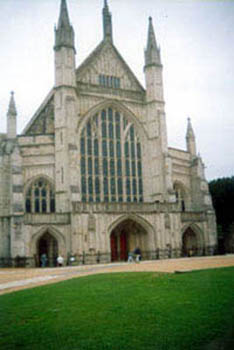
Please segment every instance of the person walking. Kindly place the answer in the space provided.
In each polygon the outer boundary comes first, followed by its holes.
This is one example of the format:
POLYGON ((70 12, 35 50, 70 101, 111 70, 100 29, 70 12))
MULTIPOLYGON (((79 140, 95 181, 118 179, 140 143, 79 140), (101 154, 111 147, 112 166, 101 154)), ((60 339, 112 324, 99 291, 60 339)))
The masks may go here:
POLYGON ((135 256, 136 258, 136 262, 139 263, 141 259, 141 251, 139 247, 137 247, 134 251, 135 256))

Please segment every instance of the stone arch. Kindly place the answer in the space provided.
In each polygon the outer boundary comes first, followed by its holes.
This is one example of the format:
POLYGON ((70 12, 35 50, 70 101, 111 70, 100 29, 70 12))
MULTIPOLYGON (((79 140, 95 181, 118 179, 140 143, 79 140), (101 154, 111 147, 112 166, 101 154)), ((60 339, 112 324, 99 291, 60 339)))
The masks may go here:
POLYGON ((110 238, 110 242, 111 260, 116 261, 120 260, 123 261, 127 261, 128 253, 133 251, 137 248, 140 248, 143 258, 148 258, 149 253, 152 248, 152 240, 154 236, 155 238, 153 227, 144 219, 138 216, 134 215, 123 215, 112 223, 109 227, 108 232, 108 237, 110 238))
POLYGON ((116 109, 120 112, 124 114, 134 125, 135 126, 140 137, 142 142, 144 142, 148 137, 146 130, 142 126, 138 119, 134 114, 134 113, 121 103, 121 102, 110 99, 111 100, 106 100, 94 106, 90 109, 88 111, 82 118, 78 123, 77 128, 78 138, 80 138, 80 135, 85 125, 89 119, 90 118, 102 109, 105 109, 109 107, 112 107, 116 109))
POLYGON ((25 185, 24 186, 24 195, 25 195, 27 191, 33 183, 41 178, 45 179, 48 182, 54 187, 52 188, 55 188, 55 184, 53 179, 47 175, 46 175, 42 173, 40 174, 39 174, 35 176, 34 176, 28 180, 27 181, 25 185))
MULTIPOLYGON (((30 244, 30 255, 34 257, 36 267, 40 265, 40 249, 39 244, 40 246, 40 240, 44 238, 45 240, 49 238, 55 242, 56 248, 56 252, 54 249, 53 251, 53 259, 55 259, 59 254, 63 256, 64 258, 66 255, 66 244, 65 237, 55 228, 51 226, 43 226, 41 229, 34 234, 32 236, 30 244), (45 237, 47 234, 47 238, 45 237)), ((51 266, 55 264, 55 262, 51 262, 51 266)))
POLYGON ((189 209, 190 205, 190 200, 189 191, 185 185, 180 181, 176 180, 173 184, 173 188, 175 192, 176 196, 176 200, 178 204, 180 207, 181 211, 185 211, 189 209))
POLYGON ((190 257, 191 256, 199 256, 203 254, 203 252, 205 245, 204 238, 204 234, 200 227, 195 224, 187 224, 182 230, 182 234, 181 238, 182 242, 182 255, 190 257))

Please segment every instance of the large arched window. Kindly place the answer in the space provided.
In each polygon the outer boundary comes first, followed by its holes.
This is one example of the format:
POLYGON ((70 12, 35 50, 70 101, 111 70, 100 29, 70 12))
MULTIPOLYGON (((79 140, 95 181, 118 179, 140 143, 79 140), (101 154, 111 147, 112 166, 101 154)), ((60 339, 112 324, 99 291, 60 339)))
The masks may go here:
POLYGON ((25 209, 27 213, 46 213, 55 212, 55 198, 53 186, 45 179, 44 178, 40 178, 35 181, 28 189, 26 193, 25 209))
POLYGON ((111 108, 107 108, 102 110, 89 119, 82 131, 80 141, 80 161, 82 201, 87 202, 143 202, 142 162, 142 155, 140 139, 133 124, 128 119, 115 109, 111 108))

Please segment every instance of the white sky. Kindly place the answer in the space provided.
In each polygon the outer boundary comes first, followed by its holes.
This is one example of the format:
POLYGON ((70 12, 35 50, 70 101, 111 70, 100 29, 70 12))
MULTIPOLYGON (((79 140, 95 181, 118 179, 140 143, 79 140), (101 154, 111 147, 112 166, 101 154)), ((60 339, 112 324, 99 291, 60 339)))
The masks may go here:
MULTIPOLYGON (((164 92, 165 96, 169 146, 185 149, 185 136, 187 124, 187 116, 191 117, 197 141, 197 147, 206 165, 206 175, 209 181, 215 178, 234 175, 234 56, 234 0, 108 0, 112 15, 114 44, 140 81, 144 85, 143 67, 144 63, 144 49, 146 45, 148 22, 148 17, 152 16, 158 44, 161 46, 161 53, 164 70, 164 92)), ((18 114, 18 132, 21 132, 54 84, 54 60, 53 55, 54 33, 54 25, 58 20, 60 0, 0 0, 0 132, 6 132, 6 116, 11 90, 14 90, 18 114)), ((103 0, 67 0, 70 18, 75 31, 77 55, 76 62, 78 66, 99 43, 102 39, 102 14, 103 0)))

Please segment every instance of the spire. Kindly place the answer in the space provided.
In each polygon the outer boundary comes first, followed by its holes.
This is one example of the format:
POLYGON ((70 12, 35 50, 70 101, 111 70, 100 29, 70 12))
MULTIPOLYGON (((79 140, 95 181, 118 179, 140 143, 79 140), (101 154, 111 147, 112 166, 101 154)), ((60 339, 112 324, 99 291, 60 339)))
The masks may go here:
POLYGON ((189 118, 186 120, 188 121, 187 128, 186 139, 191 138, 195 139, 195 135, 192 127, 191 119, 189 118))
POLYGON ((58 24, 58 28, 65 27, 69 27, 70 25, 69 17, 67 7, 66 0, 61 0, 60 13, 58 24))
POLYGON ((57 28, 55 28, 55 45, 54 49, 57 50, 62 47, 69 47, 74 49, 75 51, 74 40, 74 32, 73 28, 70 23, 67 6, 66 1, 67 0, 61 0, 60 11, 60 13, 57 28))
POLYGON ((154 64, 155 65, 161 65, 160 48, 157 47, 157 44, 155 35, 152 21, 152 17, 149 17, 148 37, 147 40, 147 47, 145 51, 145 66, 154 64))
POLYGON ((11 96, 9 104, 8 111, 7 115, 10 116, 16 116, 17 114, 15 103, 14 97, 14 93, 12 90, 11 95, 11 96))
POLYGON ((195 135, 192 126, 190 118, 188 118, 187 132, 186 135, 187 150, 192 156, 196 156, 196 146, 195 135))
POLYGON ((107 0, 104 0, 104 5, 102 13, 103 13, 103 28, 104 40, 105 40, 109 39, 112 43, 112 16, 110 12, 109 13, 109 8, 107 2, 107 0))
POLYGON ((12 90, 7 115, 7 138, 11 139, 16 138, 16 118, 17 114, 14 97, 14 93, 12 90))

